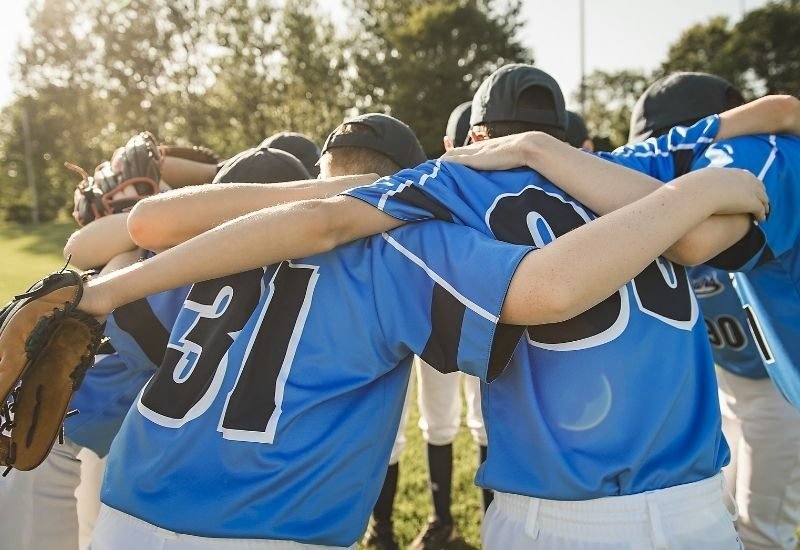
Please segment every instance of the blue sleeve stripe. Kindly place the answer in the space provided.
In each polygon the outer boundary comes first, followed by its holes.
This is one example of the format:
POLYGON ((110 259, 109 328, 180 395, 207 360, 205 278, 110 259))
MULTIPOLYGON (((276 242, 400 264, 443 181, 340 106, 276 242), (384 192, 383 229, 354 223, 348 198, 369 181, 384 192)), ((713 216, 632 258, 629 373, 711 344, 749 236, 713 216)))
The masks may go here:
POLYGON ((424 270, 427 275, 466 307, 483 318, 495 324, 499 322, 499 318, 480 306, 476 304, 459 292, 449 283, 442 277, 432 270, 422 259, 415 255, 392 237, 385 232, 381 235, 387 242, 412 262, 424 270))

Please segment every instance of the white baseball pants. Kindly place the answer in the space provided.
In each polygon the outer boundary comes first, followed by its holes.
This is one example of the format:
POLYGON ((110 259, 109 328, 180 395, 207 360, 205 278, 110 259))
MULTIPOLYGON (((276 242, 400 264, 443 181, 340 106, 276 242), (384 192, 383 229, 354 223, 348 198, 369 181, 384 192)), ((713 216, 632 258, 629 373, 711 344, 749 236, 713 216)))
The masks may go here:
POLYGON ((651 550, 741 550, 743 547, 735 531, 733 521, 735 516, 726 505, 722 476, 718 475, 703 481, 636 495, 603 498, 587 501, 554 501, 497 492, 485 516, 482 529, 483 548, 494 550, 651 550))
POLYGON ((747 550, 786 549, 794 550, 797 545, 796 527, 800 524, 800 412, 787 403, 769 379, 753 380, 718 369, 719 396, 723 421, 722 428, 731 449, 731 462, 723 471, 727 484, 731 489, 739 509, 737 528, 747 550))
MULTIPOLYGON (((347 550, 343 547, 336 547, 304 544, 290 541, 218 538, 209 538, 180 534, 165 530, 109 507, 102 504, 89 550, 261 550, 347 550)), ((356 550, 355 544, 348 549, 356 550)))

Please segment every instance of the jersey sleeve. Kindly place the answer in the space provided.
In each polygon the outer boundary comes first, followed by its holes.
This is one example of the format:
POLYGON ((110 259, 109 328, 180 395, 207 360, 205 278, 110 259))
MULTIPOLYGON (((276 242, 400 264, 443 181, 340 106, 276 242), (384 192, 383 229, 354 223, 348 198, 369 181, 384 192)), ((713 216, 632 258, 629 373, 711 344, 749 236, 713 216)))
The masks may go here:
POLYGON ((796 214, 800 196, 796 180, 800 175, 800 163, 797 159, 800 154, 800 138, 787 136, 761 135, 735 138, 716 143, 709 147, 705 153, 694 162, 692 170, 711 166, 743 169, 752 173, 764 183, 770 203, 770 212, 767 220, 756 225, 746 237, 726 253, 736 253, 736 261, 723 266, 709 262, 716 267, 722 267, 730 271, 748 271, 774 258, 793 250, 800 235, 800 220, 796 214))
POLYGON ((155 370, 160 364, 169 340, 169 334, 188 292, 188 286, 163 292, 131 303, 118 308, 108 317, 105 334, 110 338, 112 344, 121 358, 130 369, 155 370))
POLYGON ((525 327, 499 324, 499 317, 512 278, 520 262, 532 248, 502 243, 489 238, 470 228, 442 222, 405 226, 383 235, 376 242, 381 248, 379 257, 387 259, 386 265, 376 266, 374 278, 376 308, 382 331, 387 340, 419 356, 437 370, 444 373, 459 370, 478 377, 485 381, 491 381, 503 371, 519 341, 525 327))
POLYGON ((526 181, 530 183, 545 181, 538 173, 527 168, 497 172, 477 171, 462 165, 437 159, 421 165, 414 169, 408 169, 384 178, 373 184, 348 190, 345 194, 359 199, 400 220, 411 222, 430 220, 440 220, 476 228, 489 235, 485 218, 487 196, 494 198, 505 189, 511 189, 505 185, 504 179, 513 179, 519 182, 519 174, 524 172, 526 181))
POLYGON ((596 153, 602 158, 651 176, 663 182, 667 182, 688 172, 694 160, 701 156, 714 141, 719 130, 720 120, 718 115, 713 115, 699 121, 690 127, 674 127, 666 134, 656 138, 651 138, 641 143, 623 146, 610 153, 604 152, 596 153))

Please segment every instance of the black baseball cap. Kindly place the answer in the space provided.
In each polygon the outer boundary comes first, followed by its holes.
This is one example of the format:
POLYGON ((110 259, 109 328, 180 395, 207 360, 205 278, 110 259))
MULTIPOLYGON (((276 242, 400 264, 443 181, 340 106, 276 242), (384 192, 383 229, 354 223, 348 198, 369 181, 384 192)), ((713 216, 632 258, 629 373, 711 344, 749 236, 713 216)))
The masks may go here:
POLYGON ((588 130, 584 118, 578 113, 571 111, 567 111, 568 117, 568 124, 566 136, 566 141, 574 147, 580 148, 589 137, 588 130))
POLYGON ((564 97, 560 87, 553 77, 541 70, 530 65, 522 64, 510 64, 499 68, 482 82, 473 98, 470 122, 471 126, 487 123, 506 121, 515 122, 527 122, 567 130, 567 114, 564 97), (518 101, 522 92, 532 87, 540 87, 548 91, 553 99, 554 109, 534 109, 518 106, 518 101))
POLYGON ((632 111, 628 142, 633 143, 643 141, 674 126, 690 124, 704 117, 722 112, 736 105, 743 104, 744 99, 740 91, 732 84, 724 79, 708 73, 692 72, 675 72, 652 83, 637 101, 632 111))
POLYGON ((409 126, 394 117, 379 113, 367 113, 346 120, 329 135, 322 148, 322 154, 333 148, 342 147, 353 147, 370 149, 386 156, 402 168, 410 168, 426 162, 427 158, 419 141, 409 126), (357 134, 345 134, 339 133, 345 124, 359 124, 369 127, 375 135, 357 134))
POLYGON ((472 101, 467 101, 456 107, 451 113, 448 120, 446 128, 446 136, 449 137, 456 146, 464 145, 467 139, 470 127, 470 120, 472 101))
POLYGON ((319 173, 319 167, 316 165, 321 155, 320 147, 307 136, 303 134, 295 132, 280 132, 265 139, 259 146, 259 148, 269 148, 280 149, 293 155, 300 160, 311 175, 315 178, 319 173))
POLYGON ((213 179, 212 183, 229 183, 233 182, 250 183, 273 183, 309 179, 313 178, 300 161, 292 155, 279 149, 267 148, 252 148, 239 153, 226 161, 213 179))

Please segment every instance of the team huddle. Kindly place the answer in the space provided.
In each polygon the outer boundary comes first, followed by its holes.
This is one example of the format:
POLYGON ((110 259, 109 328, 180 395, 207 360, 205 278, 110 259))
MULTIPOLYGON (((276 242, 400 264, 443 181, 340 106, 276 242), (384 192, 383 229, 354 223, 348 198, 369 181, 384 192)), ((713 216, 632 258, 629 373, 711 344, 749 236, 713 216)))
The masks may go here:
MULTIPOLYGON (((0 312, 0 357, 24 345, 11 336, 44 293, 63 307, 101 320, 104 339, 69 406, 81 412, 64 420, 64 438, 37 469, 20 466, 22 407, 6 406, 0 418, 0 462, 14 469, 0 483, 2 540, 19 549, 80 547, 74 487, 100 477, 80 471, 84 448, 106 459, 89 545, 92 550, 308 549, 323 548, 396 548, 392 518, 412 368, 415 372, 434 514, 410 548, 440 549, 457 536, 451 511, 452 444, 461 421, 460 382, 464 381, 468 423, 480 457, 475 480, 483 494, 482 547, 489 549, 681 549, 796 548, 800 511, 800 217, 800 101, 787 96, 767 96, 748 104, 731 84, 710 74, 677 72, 650 85, 633 110, 629 144, 610 153, 594 153, 581 117, 567 111, 559 83, 536 67, 516 64, 503 66, 482 82, 472 101, 455 107, 447 124, 444 156, 429 161, 411 127, 387 114, 371 113, 349 118, 331 132, 321 149, 301 134, 281 133, 223 162, 208 152, 159 146, 149 133, 138 134, 78 186, 75 215, 81 226, 64 247, 72 265, 95 275, 53 275, 0 312)), ((23 373, 7 382, 18 393, 31 386, 23 373)))

